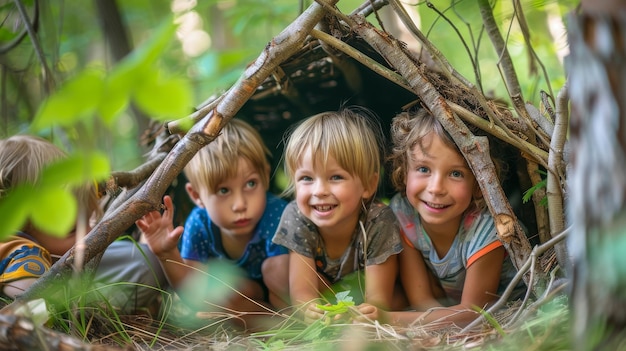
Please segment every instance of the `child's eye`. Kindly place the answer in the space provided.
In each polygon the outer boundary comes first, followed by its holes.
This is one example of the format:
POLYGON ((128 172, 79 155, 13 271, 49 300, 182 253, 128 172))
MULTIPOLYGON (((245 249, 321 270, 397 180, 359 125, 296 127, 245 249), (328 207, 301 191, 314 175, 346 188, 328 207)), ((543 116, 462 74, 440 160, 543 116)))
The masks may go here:
POLYGON ((224 195, 229 193, 230 192, 228 188, 224 187, 220 188, 218 188, 216 193, 219 195, 224 195))
POLYGON ((429 171, 428 167, 422 166, 416 168, 417 172, 422 173, 428 173, 429 171))
POLYGON ((334 175, 329 179, 334 180, 340 180, 344 179, 343 176, 339 175, 334 175))
POLYGON ((297 180, 300 181, 304 182, 308 182, 312 181, 312 178, 308 176, 302 176, 297 180))
POLYGON ((246 187, 249 188, 255 188, 258 183, 256 180, 249 180, 248 182, 247 180, 246 187))
POLYGON ((451 177, 457 178, 461 178, 463 177, 463 173, 459 171, 452 171, 450 174, 451 177))

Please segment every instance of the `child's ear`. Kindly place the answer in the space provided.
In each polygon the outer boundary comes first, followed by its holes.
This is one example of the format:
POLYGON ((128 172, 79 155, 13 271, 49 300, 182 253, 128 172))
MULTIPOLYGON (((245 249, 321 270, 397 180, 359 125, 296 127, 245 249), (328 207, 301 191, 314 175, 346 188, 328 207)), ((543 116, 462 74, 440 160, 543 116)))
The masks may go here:
POLYGON ((185 189, 187 192, 191 200, 198 206, 202 208, 204 208, 204 206, 200 198, 200 197, 199 193, 195 190, 191 184, 192 183, 187 182, 185 185, 185 189))
POLYGON ((363 193, 362 198, 367 199, 369 199, 376 193, 378 185, 379 178, 379 174, 378 173, 374 173, 370 178, 368 182, 364 182, 363 186, 365 188, 363 193))

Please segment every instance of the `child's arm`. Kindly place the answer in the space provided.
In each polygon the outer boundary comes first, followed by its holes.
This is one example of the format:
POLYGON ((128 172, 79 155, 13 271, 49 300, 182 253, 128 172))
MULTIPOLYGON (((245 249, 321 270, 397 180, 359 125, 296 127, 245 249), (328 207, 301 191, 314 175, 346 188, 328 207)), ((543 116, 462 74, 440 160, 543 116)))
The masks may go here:
POLYGON ((432 307, 440 306, 439 302, 435 300, 435 295, 432 288, 432 277, 429 273, 421 252, 409 245, 403 239, 403 251, 398 255, 399 259, 399 269, 401 282, 409 304, 409 307, 418 310, 425 310, 432 307))
POLYGON ((38 279, 36 278, 26 278, 18 280, 7 283, 3 286, 3 294, 8 297, 13 299, 22 294, 29 289, 32 284, 38 279))
POLYGON ((302 306, 301 311, 304 315, 305 321, 310 322, 314 321, 323 317, 324 312, 315 306, 322 302, 320 298, 319 283, 320 279, 316 271, 314 259, 291 251, 289 254, 289 288, 291 301, 296 306, 302 306))
POLYGON ((505 251, 504 247, 498 247, 476 260, 467 270, 461 301, 458 305, 431 309, 425 312, 405 311, 396 311, 388 312, 371 305, 365 305, 358 310, 370 318, 397 325, 409 325, 415 322, 423 324, 442 320, 459 325, 466 325, 478 317, 478 313, 473 311, 473 306, 483 309, 497 298, 496 294, 500 279, 500 275, 505 251))
POLYGON ((165 209, 162 215, 159 211, 153 211, 145 215, 140 219, 136 221, 136 225, 143 232, 143 236, 149 248, 158 258, 170 284, 175 289, 179 288, 191 270, 183 265, 184 262, 177 247, 178 241, 183 232, 183 226, 173 227, 173 216, 174 210, 172 200, 170 196, 164 196, 164 201, 165 209))
POLYGON ((386 261, 380 264, 368 265, 365 270, 366 293, 365 298, 366 302, 381 308, 387 309, 391 306, 396 279, 398 272, 398 255, 391 255, 386 261))

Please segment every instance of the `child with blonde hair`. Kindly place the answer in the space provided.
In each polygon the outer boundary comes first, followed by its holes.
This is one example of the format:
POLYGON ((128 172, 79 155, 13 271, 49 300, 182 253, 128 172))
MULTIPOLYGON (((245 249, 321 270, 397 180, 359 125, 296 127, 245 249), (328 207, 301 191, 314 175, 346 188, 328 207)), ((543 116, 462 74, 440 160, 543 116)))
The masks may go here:
POLYGON ((309 322, 322 318, 325 312, 321 305, 335 302, 321 298, 329 292, 338 293, 347 288, 357 306, 364 301, 385 309, 391 305, 397 271, 397 255, 402 249, 397 221, 391 209, 375 198, 381 171, 382 133, 370 116, 365 116, 366 110, 343 109, 338 112, 326 112, 315 115, 300 122, 288 137, 284 152, 284 165, 289 184, 286 192, 295 194, 295 200, 289 203, 284 212, 273 240, 289 249, 289 291, 292 303, 301 307, 304 319, 309 322), (356 284, 343 286, 352 276, 357 276, 356 284), (364 283, 358 279, 360 272, 364 272, 364 283))
POLYGON ((218 260, 228 262, 242 270, 240 281, 233 287, 237 292, 231 290, 221 296, 202 296, 229 312, 264 311, 268 307, 281 308, 288 307, 285 300, 287 279, 287 249, 270 242, 286 203, 283 199, 269 193, 270 169, 268 158, 269 152, 258 132, 250 125, 242 120, 234 118, 226 124, 217 138, 199 151, 183 169, 188 181, 185 187, 190 198, 196 205, 187 218, 184 226, 173 227, 173 203, 169 196, 164 197, 165 209, 163 213, 153 211, 136 222, 144 234, 149 247, 158 256, 172 286, 179 292, 188 284, 193 284, 194 289, 198 289, 196 282, 199 275, 193 274, 197 270, 208 272, 212 263, 218 260), (224 296, 225 301, 215 302, 224 296))
MULTIPOLYGON (((33 282, 46 272, 56 260, 67 252, 76 242, 76 232, 81 229, 85 234, 91 230, 90 219, 98 219, 102 214, 93 182, 79 187, 72 189, 78 203, 78 213, 75 226, 66 236, 62 237, 45 232, 30 220, 15 235, 0 241, 0 281, 1 295, 14 299, 29 288, 33 282)), ((98 293, 95 299, 103 297, 113 306, 127 313, 134 313, 139 309, 154 309, 161 291, 167 284, 157 259, 147 248, 127 240, 117 240, 110 245, 104 253, 96 270, 94 280, 98 293)), ((65 152, 47 140, 39 137, 27 135, 16 135, 0 141, 0 200, 6 197, 17 187, 27 185, 38 186, 45 168, 67 157, 65 152)))
MULTIPOLYGON (((401 225, 404 248, 399 258, 401 281, 411 310, 387 312, 372 306, 363 310, 392 324, 410 324, 419 319, 423 323, 436 320, 443 320, 458 324, 464 324, 478 317, 475 307, 482 308, 495 301, 506 288, 516 271, 502 244, 498 239, 493 219, 485 204, 478 182, 464 157, 450 136, 436 118, 424 109, 416 113, 402 113, 393 118, 391 130, 393 145, 391 158, 393 169, 391 176, 392 182, 399 192, 391 199, 390 204, 401 225), (442 307, 423 312, 434 307, 442 307)), ((521 284, 513 297, 519 297, 524 290, 521 284)))

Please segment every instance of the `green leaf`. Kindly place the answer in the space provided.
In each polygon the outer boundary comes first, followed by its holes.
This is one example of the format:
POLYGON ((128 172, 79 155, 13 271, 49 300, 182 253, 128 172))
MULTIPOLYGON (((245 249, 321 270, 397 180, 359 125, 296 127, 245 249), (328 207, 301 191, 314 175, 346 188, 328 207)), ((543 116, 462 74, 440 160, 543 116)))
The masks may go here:
POLYGON ((51 187, 41 189, 38 196, 36 210, 31 210, 31 218, 34 224, 41 230, 50 235, 61 237, 66 236, 74 226, 76 222, 77 208, 76 200, 70 191, 60 188, 55 188, 51 187))
POLYGON ((165 78, 155 74, 146 77, 142 86, 137 89, 134 96, 136 102, 139 108, 148 114, 153 118, 161 120, 176 119, 186 116, 192 112, 192 88, 187 80, 179 78, 165 78))
POLYGON ((0 224, 0 240, 15 234, 18 231, 22 229, 27 219, 30 200, 29 194, 32 194, 32 187, 28 186, 15 187, 8 195, 0 199, 0 224))
POLYGON ((55 126, 70 126, 83 119, 92 118, 95 111, 103 95, 103 76, 102 72, 94 70, 85 70, 72 79, 69 80, 62 86, 44 102, 38 112, 32 125, 33 130, 37 131, 55 126))
POLYGON ((350 293, 350 291, 345 291, 341 292, 337 292, 335 296, 337 300, 337 302, 353 302, 353 298, 349 295, 350 293))
MULTIPOLYGON (((544 178, 544 179, 530 188, 524 192, 522 200, 524 204, 531 200, 532 196, 534 193, 536 191, 547 186, 547 178, 544 178)), ((547 199, 545 196, 540 202, 541 205, 547 206, 547 199)), ((544 176, 547 176, 546 172, 542 171, 536 171, 539 173, 544 176)))
POLYGON ((142 70, 144 73, 149 70, 165 50, 165 49, 172 41, 177 28, 177 25, 171 20, 165 20, 156 30, 149 40, 143 43, 122 60, 119 65, 120 69, 129 71, 142 70))
POLYGON ((79 153, 71 155, 67 158, 51 164, 42 171, 42 185, 47 186, 78 185, 106 178, 110 173, 110 166, 109 161, 106 155, 100 152, 92 152, 88 153, 79 153))
POLYGON ((107 125, 111 126, 121 112, 125 110, 129 103, 132 89, 136 80, 136 71, 129 70, 117 65, 111 72, 104 82, 104 88, 103 99, 98 107, 98 111, 102 119, 107 125))

